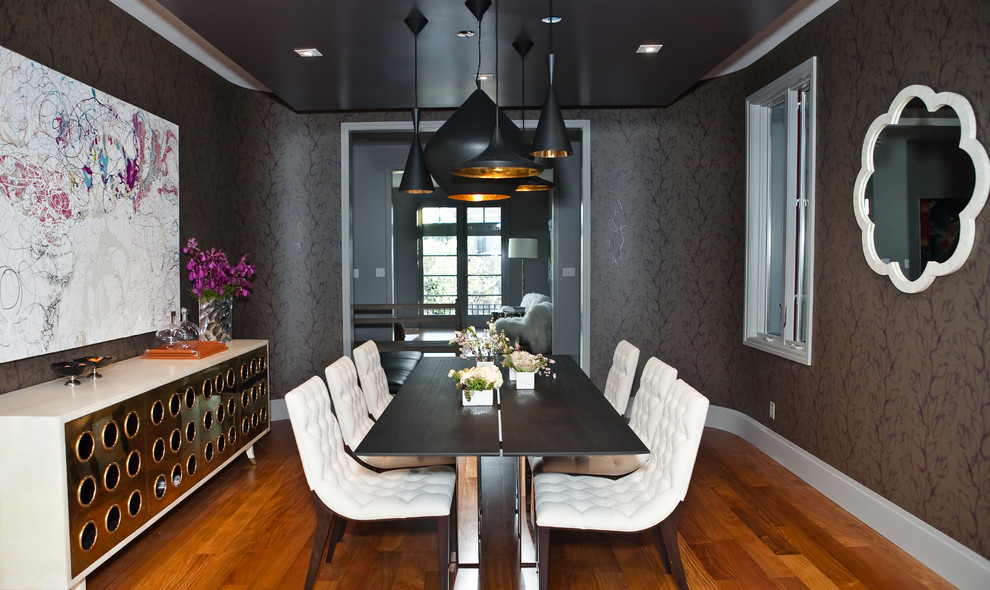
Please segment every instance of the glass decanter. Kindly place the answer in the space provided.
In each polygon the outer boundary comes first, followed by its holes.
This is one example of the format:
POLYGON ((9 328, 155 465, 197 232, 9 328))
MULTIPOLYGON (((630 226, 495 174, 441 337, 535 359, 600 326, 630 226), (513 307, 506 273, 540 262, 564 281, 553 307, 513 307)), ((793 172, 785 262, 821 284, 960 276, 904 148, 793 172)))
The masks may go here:
POLYGON ((185 340, 185 333, 176 321, 176 311, 170 312, 170 324, 164 328, 157 331, 155 335, 156 343, 159 348, 174 348, 185 340))
POLYGON ((188 309, 183 306, 180 311, 181 313, 181 322, 179 326, 184 333, 184 341, 198 341, 200 338, 200 330, 198 324, 197 324, 187 319, 188 309))

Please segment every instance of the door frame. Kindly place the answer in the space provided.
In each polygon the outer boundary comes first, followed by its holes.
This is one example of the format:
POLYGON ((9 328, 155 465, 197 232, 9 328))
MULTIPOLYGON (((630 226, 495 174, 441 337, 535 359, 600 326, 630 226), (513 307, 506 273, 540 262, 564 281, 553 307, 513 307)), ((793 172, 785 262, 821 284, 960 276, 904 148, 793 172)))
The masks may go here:
MULTIPOLYGON (((376 122, 341 122, 341 222, 342 340, 343 350, 347 353, 353 349, 352 294, 353 268, 351 214, 351 161, 352 135, 369 132, 407 131, 411 142, 413 128, 411 121, 380 121, 376 122)), ((590 330, 591 218, 591 170, 590 155, 591 151, 590 120, 566 120, 566 128, 579 132, 581 145, 581 259, 580 332, 581 336, 580 355, 580 365, 586 373, 590 372, 590 330)), ((556 301, 556 293, 562 275, 557 256, 552 263, 552 299, 556 301)), ((420 121, 420 132, 435 132, 444 121, 420 121)), ((551 239, 555 245, 558 241, 558 224, 554 223, 551 239)), ((555 307, 554 312, 554 325, 558 320, 555 307)))

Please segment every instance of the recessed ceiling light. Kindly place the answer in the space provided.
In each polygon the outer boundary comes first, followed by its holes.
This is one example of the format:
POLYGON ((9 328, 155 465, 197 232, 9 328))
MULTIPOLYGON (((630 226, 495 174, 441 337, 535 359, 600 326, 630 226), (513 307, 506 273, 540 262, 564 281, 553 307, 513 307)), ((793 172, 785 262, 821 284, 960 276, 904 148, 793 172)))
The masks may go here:
POLYGON ((661 44, 645 44, 639 46, 636 53, 647 54, 655 54, 659 52, 663 45, 661 44))
POLYGON ((304 57, 320 57, 323 55, 318 49, 314 48, 302 48, 300 49, 296 49, 294 50, 299 56, 304 57))
POLYGON ((463 30, 455 33, 455 35, 461 38, 471 38, 475 36, 475 32, 470 30, 463 30))
POLYGON ((541 19, 542 22, 546 24, 554 24, 558 23, 563 19, 559 16, 551 15, 550 16, 546 16, 541 19))

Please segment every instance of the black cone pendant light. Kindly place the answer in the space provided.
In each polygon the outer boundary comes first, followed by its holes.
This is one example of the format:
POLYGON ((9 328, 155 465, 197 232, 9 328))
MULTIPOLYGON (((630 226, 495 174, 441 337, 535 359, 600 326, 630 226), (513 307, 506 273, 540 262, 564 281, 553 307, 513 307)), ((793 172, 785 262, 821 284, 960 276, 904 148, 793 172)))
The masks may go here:
POLYGON ((415 93, 413 113, 413 123, 414 129, 413 138, 399 187, 399 192, 411 194, 428 194, 434 192, 434 184, 425 162, 419 132, 418 87, 418 35, 429 21, 415 6, 404 21, 414 35, 414 85, 415 93))
MULTIPOLYGON (((453 167, 483 152, 492 141, 496 121, 502 142, 510 150, 519 155, 529 153, 529 146, 518 127, 507 117, 501 115, 496 119, 497 106, 481 88, 481 82, 476 78, 476 90, 438 130, 425 145, 424 155, 427 166, 440 188, 452 199, 471 201, 485 201, 509 198, 519 184, 519 179, 480 179, 457 176, 452 174, 453 167)), ((481 18, 491 4, 490 0, 467 0, 465 4, 479 21, 478 37, 479 61, 478 69, 480 73, 481 43, 481 18)))
MULTIPOLYGON (((520 106, 521 110, 522 132, 525 138, 526 125, 525 100, 526 100, 525 87, 525 58, 533 46, 533 42, 524 31, 520 35, 513 43, 513 48, 520 54, 522 65, 521 69, 522 73, 521 80, 521 101, 520 106)), ((555 187, 553 183, 538 176, 532 176, 524 179, 520 185, 516 188, 516 192, 532 192, 547 191, 555 187)))
POLYGON ((556 62, 556 57, 553 51, 552 37, 553 33, 553 18, 552 0, 548 0, 550 14, 548 14, 548 42, 549 52, 547 56, 548 78, 548 88, 540 119, 538 123, 530 154, 535 157, 551 158, 566 157, 573 154, 573 150, 569 140, 563 118, 556 97, 553 84, 556 62))
MULTIPOLYGON (((496 4, 496 22, 495 26, 496 46, 496 102, 493 110, 495 120, 492 128, 491 139, 486 149, 478 155, 454 166, 451 171, 456 176, 485 179, 499 179, 522 178, 538 175, 543 169, 542 165, 509 149, 503 138, 500 120, 504 118, 497 106, 498 94, 498 8, 496 4)), ((482 13, 474 13, 478 20, 480 33, 482 13)), ((468 0, 468 6, 475 12, 471 5, 472 0, 468 0)))

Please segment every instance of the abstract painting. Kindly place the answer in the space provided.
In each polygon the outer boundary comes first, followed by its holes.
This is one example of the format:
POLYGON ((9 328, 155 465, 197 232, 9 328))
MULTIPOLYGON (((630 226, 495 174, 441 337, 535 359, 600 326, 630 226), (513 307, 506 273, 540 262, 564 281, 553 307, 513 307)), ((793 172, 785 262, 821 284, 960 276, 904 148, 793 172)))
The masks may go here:
POLYGON ((167 324, 169 312, 179 307, 179 183, 177 126, 8 50, 0 46, 0 363, 152 331, 167 324))

